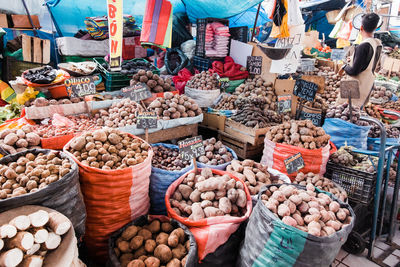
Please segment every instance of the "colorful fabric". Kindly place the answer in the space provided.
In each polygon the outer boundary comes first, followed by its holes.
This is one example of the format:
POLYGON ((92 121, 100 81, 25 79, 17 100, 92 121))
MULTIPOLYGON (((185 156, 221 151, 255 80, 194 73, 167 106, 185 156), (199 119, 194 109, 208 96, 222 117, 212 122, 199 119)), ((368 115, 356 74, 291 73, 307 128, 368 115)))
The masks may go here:
POLYGON ((231 80, 235 80, 244 79, 248 77, 248 72, 245 70, 241 70, 242 66, 240 64, 236 64, 233 59, 229 56, 227 56, 224 63, 219 61, 215 61, 212 63, 212 67, 210 70, 211 72, 216 73, 221 77, 227 77, 231 80))
MULTIPOLYGON (((84 22, 86 26, 87 31, 88 31, 92 38, 99 40, 107 39, 109 35, 108 34, 108 17, 106 16, 102 16, 100 17, 87 17, 84 22)), ((135 18, 132 16, 124 16, 124 36, 128 36, 139 35, 140 31, 140 29, 136 24, 135 18)))

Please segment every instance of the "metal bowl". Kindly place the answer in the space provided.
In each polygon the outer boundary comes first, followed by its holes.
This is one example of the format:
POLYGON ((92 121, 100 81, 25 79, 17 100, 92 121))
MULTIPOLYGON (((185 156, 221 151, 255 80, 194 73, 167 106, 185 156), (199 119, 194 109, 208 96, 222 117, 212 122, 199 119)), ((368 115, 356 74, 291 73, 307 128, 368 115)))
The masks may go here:
POLYGON ((266 56, 273 60, 278 60, 282 59, 288 54, 292 47, 293 46, 282 48, 277 48, 264 45, 260 44, 256 45, 259 47, 266 56))

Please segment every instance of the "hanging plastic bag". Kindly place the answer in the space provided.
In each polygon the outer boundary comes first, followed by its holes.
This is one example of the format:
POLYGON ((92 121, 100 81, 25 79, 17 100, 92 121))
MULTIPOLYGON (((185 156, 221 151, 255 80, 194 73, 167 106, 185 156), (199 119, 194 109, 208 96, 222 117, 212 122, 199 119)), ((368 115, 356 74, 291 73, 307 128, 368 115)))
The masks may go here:
POLYGON ((288 0, 288 25, 294 26, 304 24, 304 20, 303 20, 299 5, 299 1, 297 0, 288 0))
POLYGON ((352 26, 352 22, 350 21, 348 22, 343 22, 342 26, 336 37, 339 38, 347 40, 349 40, 351 32, 353 27, 352 26))
POLYGON ((186 67, 188 65, 189 61, 189 60, 186 56, 180 49, 176 48, 172 48, 167 51, 165 55, 165 65, 169 75, 177 75, 179 71, 186 67))
MULTIPOLYGON (((186 84, 191 78, 193 75, 186 67, 178 72, 178 75, 172 77, 175 87, 179 92, 179 94, 184 94, 186 84)), ((197 70, 195 70, 195 74, 197 74, 200 72, 197 70)))

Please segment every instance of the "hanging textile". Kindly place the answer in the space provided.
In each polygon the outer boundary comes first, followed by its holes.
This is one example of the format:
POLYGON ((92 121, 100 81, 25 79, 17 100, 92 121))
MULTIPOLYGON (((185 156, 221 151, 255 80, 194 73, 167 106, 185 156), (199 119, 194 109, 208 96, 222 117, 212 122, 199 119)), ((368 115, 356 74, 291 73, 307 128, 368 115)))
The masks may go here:
POLYGON ((151 46, 156 46, 164 49, 171 47, 172 25, 172 6, 170 2, 166 0, 147 0, 146 5, 145 12, 143 20, 142 29, 140 40, 142 45, 151 46))
POLYGON ((275 6, 272 16, 271 14, 271 18, 274 22, 271 34, 271 37, 278 38, 285 38, 290 36, 289 32, 288 23, 288 0, 276 0, 275 5, 275 6))

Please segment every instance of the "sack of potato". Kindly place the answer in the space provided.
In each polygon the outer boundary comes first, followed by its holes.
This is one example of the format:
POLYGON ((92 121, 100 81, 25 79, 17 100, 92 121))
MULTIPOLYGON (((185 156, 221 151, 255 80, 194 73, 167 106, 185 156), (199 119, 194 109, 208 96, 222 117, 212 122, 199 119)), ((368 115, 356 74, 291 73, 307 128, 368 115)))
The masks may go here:
POLYGON ((209 139, 203 140, 203 144, 206 154, 197 158, 197 164, 199 168, 209 168, 221 170, 225 170, 232 160, 237 159, 236 153, 230 148, 223 145, 221 141, 217 141, 214 137, 209 139))
POLYGON ((246 228, 246 234, 240 250, 238 265, 246 267, 253 266, 301 266, 318 267, 329 266, 335 259, 341 247, 345 242, 354 225, 355 215, 350 206, 336 198, 320 191, 310 184, 305 187, 299 185, 285 184, 283 185, 270 185, 260 191, 257 204, 252 213, 246 228))
POLYGON ((298 153, 300 153, 304 162, 304 167, 299 171, 306 172, 310 172, 322 174, 326 172, 326 167, 330 154, 336 151, 336 148, 330 142, 330 136, 326 134, 324 130, 320 127, 315 126, 310 120, 296 121, 292 120, 276 126, 271 127, 266 134, 264 142, 264 149, 261 164, 265 165, 288 175, 291 180, 295 178, 298 172, 288 173, 285 164, 285 160, 298 153))
POLYGON ((193 235, 186 226, 176 221, 165 216, 149 215, 147 216, 142 216, 131 222, 112 234, 108 243, 109 262, 111 267, 142 267, 149 266, 188 267, 197 266, 198 261, 196 240, 193 235))
POLYGON ((73 224, 78 237, 82 236, 85 232, 85 224, 86 212, 80 187, 79 181, 78 166, 69 156, 62 152, 50 150, 38 149, 32 149, 21 152, 4 157, 0 161, 0 184, 2 189, 0 191, 0 212, 2 212, 25 205, 39 205, 56 210, 69 218, 73 224))
POLYGON ((143 140, 133 135, 109 128, 105 128, 85 133, 72 139, 64 148, 64 152, 71 156, 79 166, 80 181, 87 212, 85 241, 90 254, 99 261, 104 261, 107 256, 107 240, 110 234, 135 218, 148 213, 150 204, 149 195, 149 181, 153 151, 150 145, 143 140))
POLYGON ((192 161, 186 161, 182 160, 179 151, 178 146, 170 144, 156 143, 158 144, 152 144, 154 155, 152 161, 152 169, 150 179, 150 186, 149 190, 151 206, 150 209, 150 214, 157 215, 167 215, 165 203, 165 193, 170 185, 177 179, 193 168, 192 161))
POLYGON ((203 71, 195 75, 187 82, 185 89, 185 95, 186 95, 195 100, 197 104, 201 107, 207 107, 211 106, 220 94, 219 82, 217 78, 218 74, 212 73, 208 71, 203 71))
POLYGON ((241 240, 237 238, 230 239, 231 235, 235 233, 239 228, 242 222, 246 221, 251 212, 252 206, 251 198, 248 190, 243 181, 231 174, 224 171, 216 170, 208 168, 202 168, 196 173, 192 170, 175 181, 168 189, 165 196, 165 201, 169 217, 174 219, 187 226, 191 230, 197 240, 199 260, 204 263, 209 261, 212 265, 212 259, 220 259, 217 261, 226 266, 233 266, 236 259, 236 251, 233 250, 241 240))

